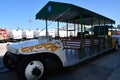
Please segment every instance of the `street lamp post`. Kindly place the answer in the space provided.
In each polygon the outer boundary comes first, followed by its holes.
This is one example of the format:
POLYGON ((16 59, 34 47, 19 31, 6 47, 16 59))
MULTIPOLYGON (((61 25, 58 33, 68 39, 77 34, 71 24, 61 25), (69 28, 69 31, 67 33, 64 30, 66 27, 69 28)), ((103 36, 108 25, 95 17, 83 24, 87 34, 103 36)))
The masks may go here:
POLYGON ((27 21, 30 23, 30 27, 31 29, 31 24, 32 20, 27 21))

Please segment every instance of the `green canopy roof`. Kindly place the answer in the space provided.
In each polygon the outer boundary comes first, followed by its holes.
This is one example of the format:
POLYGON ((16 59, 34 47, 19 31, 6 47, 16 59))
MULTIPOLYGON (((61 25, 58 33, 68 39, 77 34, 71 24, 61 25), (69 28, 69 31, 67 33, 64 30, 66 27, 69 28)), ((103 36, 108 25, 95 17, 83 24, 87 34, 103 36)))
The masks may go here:
POLYGON ((81 21, 81 17, 82 19, 82 23, 86 25, 90 25, 91 23, 91 19, 94 19, 92 20, 93 24, 100 24, 98 23, 102 24, 106 23, 104 24, 115 24, 115 21, 111 19, 96 13, 86 9, 76 6, 72 4, 65 3, 55 2, 50 1, 50 2, 47 3, 36 15, 36 19, 44 20, 48 19, 47 20, 55 21, 66 22, 71 23, 75 23, 79 24, 81 23, 80 19, 81 21))

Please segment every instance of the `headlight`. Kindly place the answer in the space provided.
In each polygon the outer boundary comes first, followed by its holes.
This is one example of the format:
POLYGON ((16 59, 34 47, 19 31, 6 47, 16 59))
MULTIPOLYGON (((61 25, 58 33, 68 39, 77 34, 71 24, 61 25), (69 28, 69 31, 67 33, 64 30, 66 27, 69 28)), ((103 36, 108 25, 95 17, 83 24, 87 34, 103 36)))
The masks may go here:
POLYGON ((12 52, 10 53, 18 54, 19 51, 17 51, 19 50, 12 47, 9 45, 7 45, 7 51, 12 52))

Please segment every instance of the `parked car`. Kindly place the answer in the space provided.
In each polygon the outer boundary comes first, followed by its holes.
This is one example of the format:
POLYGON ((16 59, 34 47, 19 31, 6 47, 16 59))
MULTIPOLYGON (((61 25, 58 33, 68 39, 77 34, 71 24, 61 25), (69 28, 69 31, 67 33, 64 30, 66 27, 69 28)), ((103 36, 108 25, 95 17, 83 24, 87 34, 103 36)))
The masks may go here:
POLYGON ((120 34, 114 34, 111 36, 115 39, 116 39, 118 46, 120 46, 120 34))

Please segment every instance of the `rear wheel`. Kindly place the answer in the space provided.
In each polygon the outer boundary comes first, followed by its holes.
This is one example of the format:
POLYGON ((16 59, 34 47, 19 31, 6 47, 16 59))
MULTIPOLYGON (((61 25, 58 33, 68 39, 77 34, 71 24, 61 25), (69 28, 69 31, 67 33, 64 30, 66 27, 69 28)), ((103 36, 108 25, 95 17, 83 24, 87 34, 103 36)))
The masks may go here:
POLYGON ((45 60, 44 60, 39 57, 39 58, 35 56, 34 57, 32 56, 30 57, 25 57, 22 59, 21 60, 18 64, 17 69, 17 75, 19 80, 44 80, 46 73, 46 64, 45 60))

